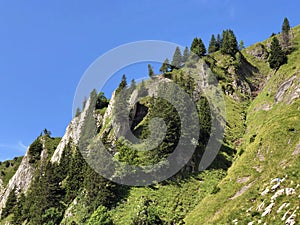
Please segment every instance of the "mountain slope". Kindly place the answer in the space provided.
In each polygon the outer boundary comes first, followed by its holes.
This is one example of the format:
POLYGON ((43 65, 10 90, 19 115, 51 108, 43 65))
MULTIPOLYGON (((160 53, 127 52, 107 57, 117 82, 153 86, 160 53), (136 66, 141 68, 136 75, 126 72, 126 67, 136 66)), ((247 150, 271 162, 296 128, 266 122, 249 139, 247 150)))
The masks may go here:
MULTIPOLYGON (((190 57, 182 68, 175 68, 140 84, 135 88, 119 88, 114 92, 110 102, 100 93, 93 91, 82 109, 70 123, 63 138, 51 138, 48 132, 38 137, 29 148, 16 172, 2 190, 0 200, 1 224, 95 224, 94 220, 109 224, 244 224, 250 223, 289 224, 299 220, 300 160, 300 120, 299 116, 300 104, 300 56, 299 52, 300 34, 300 26, 293 30, 294 51, 288 56, 288 64, 284 65, 276 72, 270 69, 267 61, 270 44, 270 39, 231 55, 218 51, 204 57, 200 60, 190 57), (172 177, 160 183, 155 182, 145 187, 131 187, 112 182, 96 173, 86 159, 94 159, 93 150, 97 147, 97 142, 100 138, 114 159, 132 165, 146 166, 150 164, 154 164, 170 155, 180 136, 180 122, 176 108, 164 100, 155 97, 154 93, 173 82, 182 88, 195 103, 201 126, 195 152, 186 165, 172 177), (216 74, 219 86, 222 91, 226 106, 226 121, 225 134, 220 151, 211 166, 203 172, 199 173, 198 168, 211 132, 211 122, 214 117, 210 113, 208 99, 201 87, 215 80, 210 80, 210 71, 216 74), (122 114, 118 110, 127 100, 131 107, 129 114, 130 131, 138 138, 145 139, 151 135, 149 128, 151 119, 161 117, 165 120, 166 135, 161 144, 152 151, 138 151, 150 146, 139 144, 128 143, 123 139, 130 137, 122 120, 122 114), (193 69, 201 73, 204 78, 196 80, 193 69), (147 96, 135 104, 135 100, 139 94, 147 96), (117 93, 124 90, 126 94, 124 99, 118 97, 117 93), (152 85, 155 81, 159 85, 152 85)), ((112 172, 111 177, 121 180, 128 175, 121 169, 112 172)), ((165 89, 168 96, 177 96, 176 88, 165 89)), ((160 133, 159 129, 152 127, 156 134, 160 133)), ((105 158, 100 158, 101 162, 107 162, 105 158)), ((111 168, 108 162, 106 167, 111 168)))
MULTIPOLYGON (((228 175, 222 180, 218 186, 220 190, 217 194, 211 195, 202 200, 200 204, 187 216, 186 220, 187 224, 245 224, 254 221, 254 225, 258 222, 270 224, 282 224, 290 217, 297 217, 296 221, 299 220, 299 197, 300 192, 299 185, 300 175, 299 171, 300 121, 299 113, 300 107, 299 95, 300 93, 300 70, 299 66, 300 58, 299 50, 300 36, 300 27, 296 27, 293 31, 295 36, 294 43, 295 51, 288 56, 288 64, 284 65, 275 73, 269 70, 267 62, 262 59, 256 58, 248 53, 259 45, 250 47, 244 51, 245 56, 262 71, 267 73, 265 84, 262 90, 250 105, 247 112, 246 127, 246 132, 242 139, 242 143, 240 147, 240 155, 235 160, 232 166, 228 171, 228 175), (276 178, 280 178, 282 182, 277 182, 269 183, 276 178), (284 203, 289 204, 282 207, 280 211, 279 209, 284 203), (272 190, 273 185, 280 185, 272 190), (279 194, 279 198, 274 194, 279 194)), ((266 44, 271 41, 268 40, 262 43, 266 44)))

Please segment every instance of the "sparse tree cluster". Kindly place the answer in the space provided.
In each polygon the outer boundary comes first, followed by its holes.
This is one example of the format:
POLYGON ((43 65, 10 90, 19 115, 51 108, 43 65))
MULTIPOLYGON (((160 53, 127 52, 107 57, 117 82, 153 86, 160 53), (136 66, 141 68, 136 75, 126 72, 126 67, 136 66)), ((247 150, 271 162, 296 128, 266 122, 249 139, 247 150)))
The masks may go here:
POLYGON ((200 57, 203 57, 206 53, 206 48, 201 38, 199 38, 195 37, 193 40, 192 45, 191 43, 190 51, 194 53, 200 57))

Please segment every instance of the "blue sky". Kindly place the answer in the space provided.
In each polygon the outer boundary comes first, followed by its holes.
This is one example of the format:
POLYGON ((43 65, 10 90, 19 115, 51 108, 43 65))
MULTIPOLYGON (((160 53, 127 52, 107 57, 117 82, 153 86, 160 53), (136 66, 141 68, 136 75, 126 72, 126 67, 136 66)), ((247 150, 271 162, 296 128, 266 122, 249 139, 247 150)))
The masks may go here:
POLYGON ((25 1, 17 1, 1 0, 0 5, 0 100, 1 106, 0 129, 0 160, 24 154, 26 149, 45 127, 55 136, 62 136, 72 116, 72 102, 77 85, 84 72, 92 62, 107 51, 120 45, 135 41, 146 40, 159 40, 175 42, 183 46, 189 46, 195 36, 201 37, 207 45, 212 33, 220 33, 225 29, 229 28, 234 30, 238 39, 244 41, 245 45, 249 45, 269 37, 272 32, 279 32, 284 16, 288 17, 292 26, 299 24, 300 20, 299 12, 300 4, 299 0, 285 1, 247 1, 227 0, 223 1, 211 0, 180 0, 176 1, 166 0, 161 1, 155 0, 132 0, 128 1, 114 0, 110 1, 98 0, 89 1, 63 0, 39 1, 35 0, 25 1))

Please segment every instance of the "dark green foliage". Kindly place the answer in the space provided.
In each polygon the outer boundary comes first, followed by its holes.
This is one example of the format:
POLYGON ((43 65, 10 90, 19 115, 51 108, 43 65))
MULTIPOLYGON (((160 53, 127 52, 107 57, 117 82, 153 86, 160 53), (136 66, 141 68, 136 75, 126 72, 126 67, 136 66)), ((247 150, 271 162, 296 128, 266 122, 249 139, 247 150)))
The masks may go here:
POLYGON ((164 74, 168 72, 170 69, 170 64, 168 58, 166 58, 162 65, 160 69, 160 72, 164 74))
POLYGON ((195 37, 193 40, 192 45, 191 43, 190 51, 194 53, 200 57, 204 56, 206 53, 206 48, 201 38, 199 38, 195 37))
POLYGON ((219 47, 216 39, 215 38, 214 33, 211 37, 209 44, 208 51, 208 53, 212 53, 218 51, 219 49, 219 47))
POLYGON ((125 74, 123 74, 122 77, 121 81, 118 87, 115 92, 116 92, 117 95, 121 90, 122 90, 127 87, 127 79, 125 74))
POLYGON ((12 213, 17 203, 17 198, 15 193, 16 191, 15 187, 14 190, 13 188, 8 196, 6 204, 2 211, 1 217, 5 218, 6 217, 11 213, 12 213))
POLYGON ((13 210, 13 213, 12 224, 17 225, 21 225, 22 223, 25 219, 24 215, 23 215, 22 211, 24 204, 25 200, 25 196, 24 193, 21 193, 18 197, 17 203, 13 210))
POLYGON ((105 206, 100 205, 94 212, 90 218, 87 223, 87 225, 93 225, 97 224, 102 225, 113 225, 113 222, 107 209, 105 206))
POLYGON ((48 136, 44 137, 45 143, 45 148, 46 148, 49 155, 52 156, 58 145, 61 140, 61 138, 57 137, 53 138, 55 137, 51 137, 48 136))
POLYGON ((99 205, 101 205, 105 206, 109 208, 113 206, 118 199, 120 199, 122 192, 118 189, 118 185, 110 181, 109 181, 101 176, 91 168, 87 165, 84 171, 85 177, 83 186, 84 186, 86 191, 86 195, 85 197, 88 210, 91 213, 96 210, 99 205))
POLYGON ((218 50, 221 48, 222 44, 222 38, 220 34, 218 34, 217 37, 216 42, 218 50))
POLYGON ((154 78, 154 74, 155 75, 152 67, 149 63, 148 65, 148 74, 150 78, 154 78))
POLYGON ((268 60, 270 67, 271 68, 277 70, 281 67, 280 66, 287 63, 287 57, 285 53, 282 49, 278 40, 276 37, 273 37, 271 44, 271 47, 270 56, 268 60))
POLYGON ((43 146, 40 140, 40 138, 37 138, 30 146, 28 152, 30 159, 29 158, 29 163, 34 163, 38 160, 40 160, 40 155, 43 149, 43 146))
POLYGON ((100 92, 97 97, 96 105, 96 109, 102 109, 108 106, 109 102, 109 101, 105 96, 103 92, 100 92))
POLYGON ((179 69, 181 67, 182 63, 182 55, 179 47, 176 47, 173 57, 172 61, 171 65, 172 63, 172 67, 179 69))
POLYGON ((188 60, 190 53, 188 47, 185 47, 182 58, 182 62, 184 63, 188 60))
POLYGON ((291 44, 290 43, 290 28, 291 30, 290 25, 288 20, 285 16, 282 26, 282 30, 281 34, 282 40, 282 47, 288 51, 288 47, 289 48, 291 44))
POLYGON ((284 34, 288 35, 290 30, 290 26, 289 21, 287 18, 288 17, 285 17, 282 25, 282 34, 284 34))
MULTIPOLYGON (((84 167, 86 163, 78 149, 75 149, 75 151, 69 163, 69 167, 66 180, 66 194, 65 198, 67 202, 71 202, 77 195, 83 183, 84 179, 84 167)), ((70 142, 67 147, 64 151, 68 152, 72 152, 72 145, 70 142)))
POLYGON ((233 31, 231 30, 224 30, 223 33, 223 38, 222 42, 221 51, 223 54, 228 54, 232 56, 236 55, 235 54, 238 50, 238 45, 236 37, 233 31))

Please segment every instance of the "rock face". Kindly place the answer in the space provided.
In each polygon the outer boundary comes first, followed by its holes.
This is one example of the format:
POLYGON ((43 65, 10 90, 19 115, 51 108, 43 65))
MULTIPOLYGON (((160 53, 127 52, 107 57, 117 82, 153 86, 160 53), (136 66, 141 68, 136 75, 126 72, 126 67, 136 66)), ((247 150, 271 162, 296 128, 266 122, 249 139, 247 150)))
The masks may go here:
POLYGON ((66 129, 66 131, 64 135, 56 149, 51 159, 51 161, 52 163, 57 162, 59 162, 61 158, 61 156, 65 147, 69 142, 71 139, 75 145, 76 144, 77 144, 79 140, 81 130, 82 124, 83 126, 85 115, 86 117, 87 110, 89 107, 90 103, 90 99, 87 100, 87 101, 84 109, 79 116, 74 118, 70 123, 66 129))
POLYGON ((32 179, 34 175, 35 169, 29 162, 28 149, 27 152, 22 161, 18 169, 15 174, 10 180, 0 197, 0 212, 2 212, 2 210, 5 206, 8 197, 11 191, 15 188, 17 192, 18 193, 27 191, 31 183, 32 179))
POLYGON ((263 44, 259 43, 257 44, 256 44, 254 49, 248 50, 247 51, 248 54, 252 55, 257 58, 261 60, 266 60, 268 58, 269 54, 267 50, 263 44))

